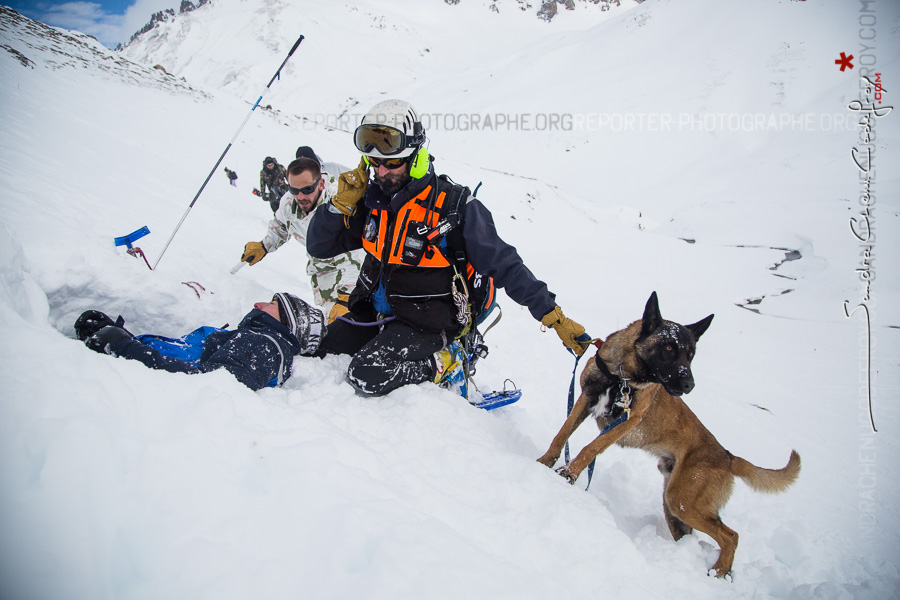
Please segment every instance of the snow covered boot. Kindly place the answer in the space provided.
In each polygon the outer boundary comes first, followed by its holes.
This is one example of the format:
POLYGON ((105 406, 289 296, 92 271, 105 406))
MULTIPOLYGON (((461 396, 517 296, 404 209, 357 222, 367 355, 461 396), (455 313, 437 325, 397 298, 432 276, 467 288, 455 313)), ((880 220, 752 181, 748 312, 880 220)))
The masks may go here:
POLYGON ((89 348, 99 353, 114 354, 112 347, 120 341, 125 340, 133 339, 132 335, 121 327, 114 325, 109 325, 101 329, 93 334, 85 340, 85 345, 89 348))
POLYGON ((446 347, 433 355, 436 372, 434 382, 443 388, 453 390, 468 401, 468 387, 465 372, 465 353, 459 341, 454 341, 446 347))

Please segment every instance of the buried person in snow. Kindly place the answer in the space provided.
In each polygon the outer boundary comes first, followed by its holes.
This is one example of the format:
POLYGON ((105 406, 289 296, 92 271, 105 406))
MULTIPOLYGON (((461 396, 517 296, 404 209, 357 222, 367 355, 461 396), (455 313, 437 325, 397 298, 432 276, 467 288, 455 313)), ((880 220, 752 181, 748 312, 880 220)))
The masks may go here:
POLYGON ((281 385, 291 374, 294 355, 316 355, 321 341, 324 326, 322 313, 295 296, 287 293, 278 293, 268 302, 259 302, 241 321, 235 330, 216 330, 212 328, 202 328, 204 337, 197 340, 197 359, 191 360, 184 356, 184 342, 148 335, 134 336, 124 328, 124 321, 121 317, 115 322, 102 312, 95 310, 84 311, 75 324, 76 336, 90 348, 100 353, 136 360, 153 369, 192 374, 205 373, 224 368, 252 390, 281 385))

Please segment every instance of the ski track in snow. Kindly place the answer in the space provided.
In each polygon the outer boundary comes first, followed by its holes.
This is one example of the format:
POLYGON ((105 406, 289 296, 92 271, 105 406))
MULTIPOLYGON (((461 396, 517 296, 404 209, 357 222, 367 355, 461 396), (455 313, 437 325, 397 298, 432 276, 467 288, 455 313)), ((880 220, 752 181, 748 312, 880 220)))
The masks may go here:
MULTIPOLYGON (((661 478, 651 455, 615 446, 600 456, 589 493, 536 463, 563 421, 572 360, 554 335, 501 293, 502 321, 486 338, 490 349, 474 380, 485 389, 501 389, 507 377, 526 391, 518 403, 487 413, 430 384, 412 385, 379 399, 358 397, 344 378, 350 357, 297 358, 285 387, 252 393, 223 371, 193 376, 169 374, 90 352, 74 339, 73 320, 88 307, 123 316, 131 332, 179 336, 200 325, 235 325, 254 303, 286 290, 312 301, 303 249, 292 241, 253 267, 229 274, 247 240, 261 239, 272 212, 251 193, 264 155, 287 159, 298 145, 311 145, 327 162, 358 163, 348 132, 365 108, 386 97, 406 97, 424 114, 605 115, 750 113, 841 114, 858 94, 858 73, 842 74, 831 62, 840 51, 857 48, 858 5, 841 2, 677 3, 652 0, 602 14, 580 4, 546 24, 502 1, 497 15, 478 3, 378 2, 321 3, 220 0, 162 25, 118 54, 85 36, 18 20, 3 9, 0 51, 0 190, 0 370, 0 598, 792 598, 896 598, 900 583, 898 440, 898 292, 897 177, 888 170, 900 148, 896 114, 878 120, 877 280, 873 282, 871 367, 877 435, 872 435, 861 384, 865 338, 860 320, 843 317, 843 301, 860 299, 859 248, 846 228, 860 187, 849 153, 859 129, 745 131, 641 128, 622 130, 455 129, 432 115, 429 139, 438 170, 479 191, 502 235, 590 334, 603 337, 638 318, 649 294, 658 291, 663 318, 688 324, 715 312, 692 365, 697 387, 685 400, 728 450, 766 468, 781 468, 794 448, 804 457, 801 478, 785 493, 768 497, 738 482, 721 519, 741 535, 731 583, 706 576, 719 548, 703 533, 672 542, 661 509, 661 478), (300 30, 307 37, 246 126, 153 273, 111 241, 147 224, 152 234, 138 241, 152 263, 243 117, 300 30), (238 188, 229 186, 223 166, 239 172, 238 188)), ((878 46, 886 88, 898 80, 897 4, 878 3, 878 46)), ((595 424, 585 423, 570 440, 574 455, 597 434, 595 424)))

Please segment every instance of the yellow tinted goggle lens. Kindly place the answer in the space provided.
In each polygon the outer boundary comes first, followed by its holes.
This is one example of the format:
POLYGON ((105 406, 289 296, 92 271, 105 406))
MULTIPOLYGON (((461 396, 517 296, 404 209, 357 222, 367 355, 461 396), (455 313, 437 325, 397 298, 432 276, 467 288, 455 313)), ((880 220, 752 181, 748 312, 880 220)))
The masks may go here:
POLYGON ((406 137, 404 133, 392 127, 377 125, 362 125, 356 129, 354 138, 355 144, 359 151, 366 153, 376 150, 380 153, 387 156, 399 153, 406 148, 406 137))

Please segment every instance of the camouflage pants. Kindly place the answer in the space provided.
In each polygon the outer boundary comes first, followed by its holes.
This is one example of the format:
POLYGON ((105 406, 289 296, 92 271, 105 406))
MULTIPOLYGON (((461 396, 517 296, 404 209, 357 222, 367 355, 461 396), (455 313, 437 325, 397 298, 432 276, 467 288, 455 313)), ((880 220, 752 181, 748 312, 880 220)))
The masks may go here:
POLYGON ((329 259, 316 259, 310 258, 307 271, 310 276, 315 304, 319 305, 325 315, 329 315, 339 299, 339 295, 348 296, 355 287, 364 255, 361 251, 354 251, 329 259))

